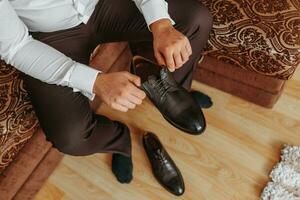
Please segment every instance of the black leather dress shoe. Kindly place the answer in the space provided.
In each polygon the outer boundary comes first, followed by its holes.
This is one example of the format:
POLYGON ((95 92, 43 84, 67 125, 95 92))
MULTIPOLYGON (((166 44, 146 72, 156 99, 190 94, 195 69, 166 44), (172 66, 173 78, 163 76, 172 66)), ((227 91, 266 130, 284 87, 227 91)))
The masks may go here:
POLYGON ((166 120, 176 127, 183 131, 194 135, 198 135, 202 133, 206 128, 206 124, 204 116, 201 109, 195 100, 188 91, 178 84, 177 83, 167 68, 159 66, 156 64, 144 58, 139 56, 134 56, 131 69, 133 73, 141 77, 142 84, 142 88, 150 99, 158 109, 166 120))
POLYGON ((185 190, 184 182, 181 174, 179 170, 167 152, 164 148, 156 135, 152 133, 147 133, 143 138, 143 144, 148 157, 151 164, 153 173, 155 177, 162 186, 170 192, 175 195, 179 196, 183 194, 185 190))

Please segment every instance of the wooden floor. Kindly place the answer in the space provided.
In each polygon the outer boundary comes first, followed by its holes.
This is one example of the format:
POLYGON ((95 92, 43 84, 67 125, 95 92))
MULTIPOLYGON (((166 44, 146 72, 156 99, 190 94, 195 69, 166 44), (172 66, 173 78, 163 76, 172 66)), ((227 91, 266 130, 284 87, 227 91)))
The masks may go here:
POLYGON ((213 108, 204 110, 208 125, 205 134, 200 136, 191 136, 177 130, 168 124, 154 107, 147 100, 135 110, 125 114, 114 112, 102 106, 101 112, 113 118, 124 122, 130 126, 132 132, 133 144, 134 180, 130 185, 121 185, 115 179, 110 170, 110 156, 101 154, 85 157, 78 157, 66 156, 37 195, 36 200, 68 200, 168 200, 173 199, 196 200, 257 200, 268 179, 268 174, 274 165, 279 159, 280 150, 284 144, 300 145, 300 71, 299 69, 293 79, 289 81, 282 97, 273 110, 260 107, 199 83, 194 83, 193 88, 200 90, 211 96, 214 102, 213 108), (186 191, 184 195, 178 198, 171 195, 167 192, 155 181, 150 170, 150 166, 142 146, 141 140, 144 130, 151 131, 157 134, 181 170, 186 184, 186 191))

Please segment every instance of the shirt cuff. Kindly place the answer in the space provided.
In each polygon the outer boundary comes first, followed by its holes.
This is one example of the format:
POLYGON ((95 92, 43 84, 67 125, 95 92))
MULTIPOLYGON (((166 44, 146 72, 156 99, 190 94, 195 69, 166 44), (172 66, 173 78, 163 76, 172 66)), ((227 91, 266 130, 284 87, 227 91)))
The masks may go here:
POLYGON ((69 86, 72 87, 74 92, 80 91, 80 92, 91 100, 93 100, 95 96, 94 92, 93 94, 93 89, 95 81, 97 77, 98 73, 100 73, 101 72, 88 66, 84 65, 80 63, 75 63, 75 65, 71 74, 70 79, 69 86))
POLYGON ((168 12, 168 4, 166 1, 162 0, 153 0, 151 1, 146 1, 145 3, 141 4, 140 8, 142 12, 148 26, 149 30, 150 30, 149 26, 156 21, 160 20, 161 19, 169 19, 171 22, 173 26, 175 23, 171 18, 168 12))

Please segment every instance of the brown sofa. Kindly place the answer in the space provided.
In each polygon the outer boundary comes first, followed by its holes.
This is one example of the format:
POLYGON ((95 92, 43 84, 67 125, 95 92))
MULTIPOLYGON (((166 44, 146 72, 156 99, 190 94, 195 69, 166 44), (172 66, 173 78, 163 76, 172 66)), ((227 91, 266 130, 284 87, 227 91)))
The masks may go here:
POLYGON ((18 199, 22 200, 27 199, 32 199, 43 183, 47 178, 62 157, 62 155, 54 149, 52 148, 50 143, 46 141, 44 135, 38 126, 38 121, 35 116, 34 111, 31 105, 22 81, 19 77, 19 73, 11 66, 7 65, 3 62, 0 62, 0 148, 0 199, 3 200, 18 199))
POLYGON ((271 108, 276 102, 282 93, 285 83, 293 74, 300 62, 300 0, 225 0, 221 1, 211 0, 201 0, 210 10, 213 14, 214 20, 213 30, 207 47, 204 53, 206 55, 197 72, 195 78, 202 82, 260 105, 271 108))
MULTIPOLYGON (((300 62, 300 4, 299 0, 202 0, 212 12, 214 17, 214 27, 207 47, 203 54, 205 55, 195 74, 195 79, 212 86, 260 105, 270 107, 274 105, 283 90, 285 83, 292 75, 300 62)), ((19 73, 12 67, 1 61, 0 66, 0 188, 0 199, 31 199, 39 189, 63 156, 51 147, 45 140, 44 136, 39 126, 22 81, 19 77, 19 73)), ((128 70, 131 56, 127 43, 114 43, 99 46, 92 55, 91 66, 106 71, 128 70)), ((142 46, 135 47, 136 52, 142 54, 142 46)))

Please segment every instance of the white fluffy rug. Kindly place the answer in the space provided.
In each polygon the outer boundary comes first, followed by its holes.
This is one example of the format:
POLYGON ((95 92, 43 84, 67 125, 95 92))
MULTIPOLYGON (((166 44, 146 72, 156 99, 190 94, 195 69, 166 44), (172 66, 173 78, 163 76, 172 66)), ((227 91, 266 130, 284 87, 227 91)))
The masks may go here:
POLYGON ((263 191, 261 196, 261 200, 300 200, 300 147, 292 146, 286 146, 281 152, 281 161, 273 169, 270 175, 271 181, 267 185, 263 191))

